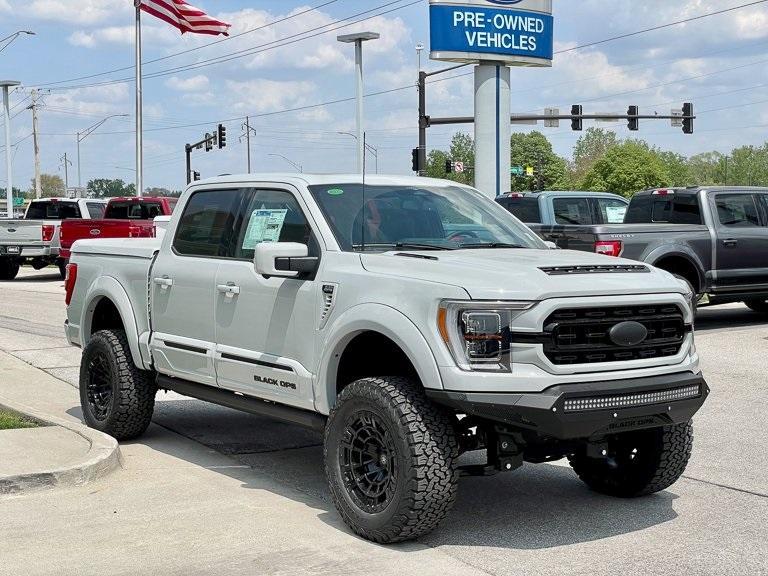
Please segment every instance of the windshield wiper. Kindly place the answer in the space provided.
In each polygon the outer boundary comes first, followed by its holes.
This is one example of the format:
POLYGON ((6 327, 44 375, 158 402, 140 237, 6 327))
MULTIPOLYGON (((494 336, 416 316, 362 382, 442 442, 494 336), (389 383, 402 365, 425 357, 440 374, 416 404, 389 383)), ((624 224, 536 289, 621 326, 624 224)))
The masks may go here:
POLYGON ((459 248, 464 249, 527 249, 528 247, 520 245, 505 243, 467 243, 463 244, 459 244, 459 248))
POLYGON ((370 249, 374 250, 387 249, 385 250, 398 249, 432 251, 439 251, 456 250, 456 247, 448 246, 441 244, 418 243, 404 242, 387 244, 381 243, 367 243, 364 245, 358 244, 353 247, 357 250, 370 249))

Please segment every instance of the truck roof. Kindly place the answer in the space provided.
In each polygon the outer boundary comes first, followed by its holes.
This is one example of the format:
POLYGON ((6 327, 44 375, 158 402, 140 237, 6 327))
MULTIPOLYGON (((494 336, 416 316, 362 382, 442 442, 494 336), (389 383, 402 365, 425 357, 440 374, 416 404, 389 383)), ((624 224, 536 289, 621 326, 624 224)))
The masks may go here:
POLYGON ((554 191, 540 191, 510 192, 503 196, 520 195, 527 197, 538 197, 550 195, 571 194, 576 195, 612 197, 624 198, 617 194, 609 192, 588 191, 570 190, 558 190, 554 191))
POLYGON ((696 194, 700 191, 725 192, 750 191, 768 193, 768 187, 731 186, 691 186, 687 187, 664 187, 645 190, 636 193, 635 196, 645 196, 660 192, 665 192, 677 194, 696 194))
MULTIPOLYGON (((226 175, 205 179, 192 183, 189 187, 194 187, 214 184, 274 182, 289 183, 309 186, 345 183, 352 184, 361 184, 363 180, 361 174, 307 174, 285 173, 257 173, 253 174, 240 174, 226 175)), ((376 185, 381 186, 392 185, 422 187, 427 186, 452 186, 467 187, 466 185, 448 180, 402 175, 384 175, 366 174, 365 183, 372 186, 376 185)))

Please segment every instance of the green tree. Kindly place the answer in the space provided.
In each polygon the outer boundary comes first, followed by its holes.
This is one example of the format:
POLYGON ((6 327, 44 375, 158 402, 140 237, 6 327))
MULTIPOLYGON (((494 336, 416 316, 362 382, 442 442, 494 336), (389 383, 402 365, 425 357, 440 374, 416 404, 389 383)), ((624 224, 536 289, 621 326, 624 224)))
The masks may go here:
POLYGON ((665 167, 669 176, 669 186, 681 187, 696 184, 691 178, 689 168, 688 160, 684 155, 669 151, 654 150, 654 151, 665 167))
POLYGON ((574 147, 573 154, 573 162, 571 166, 571 180, 577 185, 583 181, 586 175, 596 162, 604 156, 607 151, 615 146, 619 143, 616 133, 612 131, 599 128, 590 127, 586 131, 577 141, 574 147))
MULTIPOLYGON (((65 184, 62 178, 58 175, 42 173, 41 176, 41 195, 46 198, 55 197, 62 197, 66 196, 65 184)), ((35 181, 33 177, 31 183, 30 198, 35 198, 35 181)))
POLYGON ((131 196, 136 196, 135 184, 127 184, 121 179, 95 179, 87 182, 87 192, 90 197, 99 198, 105 198, 131 196))
POLYGON ((145 189, 145 196, 154 197, 180 197, 184 191, 178 190, 172 190, 162 187, 149 187, 145 189))
POLYGON ((475 154, 474 141, 470 135, 463 133, 455 133, 452 139, 449 151, 447 152, 435 149, 430 151, 427 158, 427 176, 437 178, 445 178, 465 184, 472 185, 474 182, 474 166, 475 154), (447 160, 454 162, 463 162, 465 167, 465 171, 459 174, 455 173, 447 173, 445 169, 447 160))
POLYGON ((567 164, 565 160, 554 153, 551 143, 542 133, 536 131, 529 133, 514 133, 511 138, 511 166, 534 167, 535 176, 512 176, 512 191, 533 190, 549 190, 566 189, 570 187, 570 183, 567 173, 567 164))
POLYGON ((724 156, 718 152, 706 152, 690 157, 687 162, 689 177, 691 184, 702 185, 712 185, 721 183, 718 167, 724 156))
POLYGON ((635 192, 645 189, 662 186, 669 186, 670 178, 667 168, 657 153, 649 149, 648 145, 641 141, 627 140, 608 150, 604 156, 596 162, 584 179, 584 187, 589 190, 598 191, 607 191, 629 197, 635 192))

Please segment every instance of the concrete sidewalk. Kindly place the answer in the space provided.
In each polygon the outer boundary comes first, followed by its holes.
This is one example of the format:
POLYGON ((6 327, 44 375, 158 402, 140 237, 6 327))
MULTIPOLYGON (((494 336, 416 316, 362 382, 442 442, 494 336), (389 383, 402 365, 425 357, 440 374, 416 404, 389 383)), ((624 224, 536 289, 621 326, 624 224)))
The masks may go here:
MULTIPOLYGON (((300 575, 339 574, 391 575, 412 574, 445 576, 478 573, 474 568, 439 551, 417 543, 387 547, 373 545, 350 534, 335 512, 323 501, 259 474, 255 469, 154 424, 140 442, 122 445, 123 471, 84 487, 14 496, 0 496, 3 520, 0 524, 0 575, 114 575, 161 574, 190 576, 196 574, 300 575)), ((9 380, 9 372, 20 369, 20 360, 0 352, 0 394, 23 399, 37 409, 76 422, 80 414, 77 390, 30 366, 24 380, 9 380)))

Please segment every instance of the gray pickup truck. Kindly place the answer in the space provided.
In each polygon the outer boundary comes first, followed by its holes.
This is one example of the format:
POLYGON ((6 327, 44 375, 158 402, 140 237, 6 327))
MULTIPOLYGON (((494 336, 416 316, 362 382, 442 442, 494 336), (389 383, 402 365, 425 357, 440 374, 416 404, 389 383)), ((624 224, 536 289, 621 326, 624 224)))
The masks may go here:
POLYGON ((612 193, 583 191, 547 191, 543 192, 512 192, 497 198, 497 202, 542 237, 556 227, 623 223, 629 202, 626 198, 612 193))
POLYGON ((768 314, 768 188, 724 187, 691 187, 642 191, 632 198, 623 224, 583 226, 553 226, 542 234, 545 240, 555 242, 559 248, 589 251, 646 262, 685 279, 700 297, 700 303, 744 302, 755 311, 768 314))

